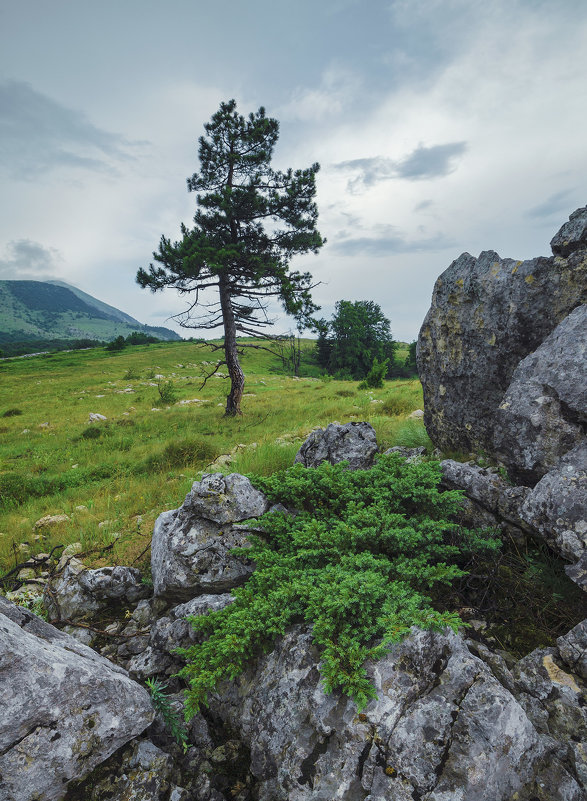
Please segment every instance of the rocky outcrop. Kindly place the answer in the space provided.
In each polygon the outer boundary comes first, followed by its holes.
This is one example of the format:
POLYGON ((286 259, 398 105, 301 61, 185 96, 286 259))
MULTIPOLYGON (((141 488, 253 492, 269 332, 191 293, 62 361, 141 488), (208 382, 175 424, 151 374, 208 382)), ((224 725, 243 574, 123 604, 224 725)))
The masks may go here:
POLYGON ((2 685, 2 710, 0 716, 0 801, 57 801, 62 798, 67 783, 86 774, 124 744, 141 733, 151 722, 154 715, 147 692, 128 677, 125 671, 31 613, 0 598, 0 674, 2 685))
POLYGON ((202 593, 223 593, 244 582, 253 569, 249 561, 230 553, 235 547, 246 547, 249 528, 241 523, 251 518, 260 516, 270 507, 263 494, 255 489, 247 478, 238 474, 204 474, 200 482, 195 482, 180 509, 165 512, 157 519, 152 540, 151 557, 152 574, 155 595, 182 602, 202 593))
POLYGON ((333 464, 343 461, 348 461, 350 469, 365 469, 371 467, 377 450, 376 436, 373 427, 367 422, 350 422, 344 425, 332 423, 325 429, 316 429, 308 437, 301 447, 295 458, 295 463, 300 463, 307 467, 317 467, 320 463, 327 461, 333 464))
MULTIPOLYGON (((568 708, 558 723, 539 732, 523 705, 536 688, 532 662, 518 680, 504 665, 502 684, 489 664, 471 653, 464 640, 455 634, 415 631, 401 643, 393 647, 388 656, 366 669, 379 695, 359 714, 352 702, 336 693, 325 695, 321 690, 318 669, 319 656, 306 629, 294 627, 280 640, 275 650, 233 683, 224 685, 211 702, 211 711, 231 727, 251 748, 251 771, 258 784, 258 801, 307 801, 318 798, 357 801, 386 801, 390 799, 505 801, 514 798, 530 798, 535 791, 551 801, 579 801, 584 796, 574 755, 569 754, 566 741, 575 730, 582 736, 585 721, 577 679, 557 665, 558 653, 554 648, 546 661, 558 694, 540 693, 545 713, 564 697, 568 708)), ((539 654, 535 660, 543 671, 545 655, 539 654)))
POLYGON ((493 251, 484 251, 477 259, 467 253, 462 254, 436 281, 430 309, 421 328, 418 344, 418 367, 424 390, 426 428, 433 442, 443 450, 492 452, 495 415, 520 361, 535 351, 563 320, 578 306, 587 301, 587 205, 573 214, 552 241, 553 257, 518 261, 502 258, 493 251))
POLYGON ((543 477, 526 497, 520 511, 521 516, 528 526, 545 539, 548 544, 566 559, 577 564, 566 569, 567 573, 585 589, 587 589, 587 577, 582 569, 578 572, 575 567, 587 566, 587 442, 583 441, 570 452, 561 458, 556 467, 543 477))
POLYGON ((587 305, 582 305, 572 312, 535 351, 520 362, 513 374, 511 382, 496 412, 493 453, 506 467, 511 477, 520 483, 533 485, 555 466, 561 457, 584 439, 587 426, 587 305))

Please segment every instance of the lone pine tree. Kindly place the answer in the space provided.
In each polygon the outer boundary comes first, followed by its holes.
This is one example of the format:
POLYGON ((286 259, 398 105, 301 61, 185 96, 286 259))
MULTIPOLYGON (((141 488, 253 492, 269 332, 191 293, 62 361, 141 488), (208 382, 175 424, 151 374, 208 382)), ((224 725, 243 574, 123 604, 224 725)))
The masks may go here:
POLYGON ((319 251, 324 242, 316 227, 318 212, 315 202, 317 163, 306 169, 279 171, 271 169, 271 158, 279 133, 279 121, 266 117, 264 107, 245 118, 236 111, 236 101, 223 102, 205 127, 205 135, 199 138, 200 171, 187 179, 188 190, 196 192, 197 206, 192 229, 181 224, 182 239, 174 243, 163 235, 148 270, 141 268, 137 274, 137 283, 155 292, 169 286, 191 296, 189 309, 177 318, 183 327, 211 329, 224 325, 224 359, 231 381, 226 407, 226 415, 241 414, 240 404, 244 388, 244 375, 239 362, 237 335, 261 336, 264 329, 273 324, 266 311, 270 298, 279 299, 285 311, 303 327, 317 308, 311 300, 312 278, 308 272, 290 271, 289 264, 294 255, 319 251), (211 291, 216 291, 215 299, 211 299, 211 291))

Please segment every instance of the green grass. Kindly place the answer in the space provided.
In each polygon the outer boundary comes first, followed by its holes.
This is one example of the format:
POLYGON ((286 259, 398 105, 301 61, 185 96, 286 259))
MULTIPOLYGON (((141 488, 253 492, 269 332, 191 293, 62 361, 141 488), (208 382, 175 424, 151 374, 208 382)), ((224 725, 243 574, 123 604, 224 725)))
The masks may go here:
POLYGON ((426 444, 421 421, 406 421, 407 414, 423 405, 420 382, 411 380, 387 381, 381 390, 358 390, 358 383, 322 377, 312 358, 312 342, 305 342, 301 379, 284 374, 281 359, 263 351, 247 350, 242 361, 246 379, 241 418, 224 418, 224 408, 230 381, 215 375, 201 390, 202 376, 219 355, 193 342, 164 343, 130 348, 113 354, 100 349, 0 361, 0 572, 11 567, 30 553, 47 552, 55 545, 79 541, 88 549, 110 543, 114 532, 120 535, 107 559, 121 564, 132 562, 148 545, 155 519, 163 510, 179 506, 192 483, 221 456, 230 456, 222 471, 268 475, 290 465, 301 443, 313 428, 336 421, 367 420, 375 427, 381 449, 397 444, 426 444), (34 530, 34 522, 46 515, 64 513, 71 519, 55 528, 34 530), (160 382, 171 382, 178 403, 162 403, 159 391, 160 382), (389 398, 397 398, 401 411, 389 412, 389 398), (103 414, 108 420, 90 423, 89 413, 103 414), (17 551, 19 544, 28 543, 30 551, 17 551))

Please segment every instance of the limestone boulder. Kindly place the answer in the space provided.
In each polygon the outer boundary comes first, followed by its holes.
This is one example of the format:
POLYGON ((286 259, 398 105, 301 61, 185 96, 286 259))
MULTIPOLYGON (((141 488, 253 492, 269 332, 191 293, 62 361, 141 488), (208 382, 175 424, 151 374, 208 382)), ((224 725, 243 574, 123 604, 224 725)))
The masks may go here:
POLYGON ((140 571, 132 567, 118 566, 89 569, 78 559, 70 557, 66 562, 63 570, 53 581, 50 587, 45 590, 43 602, 45 609, 52 620, 75 619, 91 616, 115 601, 133 603, 150 595, 150 588, 142 584, 140 571))
POLYGON ((223 593, 244 582, 254 568, 248 559, 230 553, 235 547, 246 547, 251 528, 241 522, 262 515, 270 506, 263 494, 255 489, 247 478, 238 474, 212 474, 203 476, 201 482, 195 482, 181 508, 161 514, 155 523, 151 551, 151 564, 155 595, 178 601, 186 601, 199 594, 212 593, 223 593))
POLYGON ((300 463, 307 467, 316 467, 324 461, 334 464, 348 460, 350 469, 366 469, 372 467, 377 448, 376 435, 372 426, 366 422, 350 422, 343 425, 332 423, 324 429, 316 429, 308 437, 302 445, 295 458, 295 463, 300 463))
MULTIPOLYGON (((521 704, 496 676, 493 668, 469 650, 464 640, 451 632, 437 633, 416 630, 380 661, 366 667, 379 695, 359 714, 353 702, 337 693, 323 694, 318 670, 319 658, 307 629, 293 626, 278 643, 276 648, 236 681, 224 684, 210 701, 211 711, 250 747, 252 773, 258 787, 258 801, 304 801, 337 798, 346 801, 409 801, 415 797, 425 801, 509 801, 513 798, 530 798, 538 786, 547 790, 549 801, 581 801, 584 790, 555 732, 540 733, 521 704)), ((514 690, 515 678, 510 675, 509 684, 514 690)))
POLYGON ((68 781, 81 778, 123 745, 138 735, 152 722, 154 715, 148 693, 131 679, 127 673, 93 651, 26 610, 15 606, 0 597, 0 674, 2 686, 2 705, 0 713, 0 801, 57 801, 63 797, 68 781))
POLYGON ((534 352, 521 361, 514 372, 509 386, 495 416, 494 451, 497 458, 505 464, 511 477, 519 483, 533 485, 555 466, 560 458, 584 439, 587 422, 587 305, 582 305, 569 314, 534 352))
POLYGON ((519 261, 501 257, 494 251, 483 251, 477 259, 465 252, 440 276, 435 284, 431 307, 423 323, 418 340, 418 367, 424 390, 425 425, 434 444, 444 450, 479 451, 492 452, 495 415, 519 362, 533 352, 576 307, 587 301, 587 243, 584 236, 587 212, 585 207, 577 211, 552 241, 556 256, 519 261))

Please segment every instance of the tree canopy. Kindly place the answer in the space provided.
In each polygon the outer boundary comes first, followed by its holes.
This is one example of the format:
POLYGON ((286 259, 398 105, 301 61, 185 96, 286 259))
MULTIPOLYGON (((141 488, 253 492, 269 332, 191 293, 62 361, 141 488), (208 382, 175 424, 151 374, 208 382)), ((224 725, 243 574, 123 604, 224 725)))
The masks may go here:
POLYGON ((395 346, 390 329, 390 321, 386 318, 378 304, 373 301, 354 301, 341 300, 336 303, 335 312, 331 321, 319 320, 316 326, 318 331, 317 356, 319 364, 332 373, 357 380, 365 378, 373 365, 375 358, 380 363, 388 359, 392 362, 395 346))
POLYGON ((197 207, 192 228, 181 225, 181 240, 173 242, 163 235, 148 270, 141 268, 137 274, 137 283, 154 291, 170 287, 190 296, 189 308, 176 318, 183 327, 205 329, 224 328, 224 361, 232 381, 225 414, 239 414, 245 376, 240 368, 236 335, 259 336, 274 322, 267 313, 270 299, 278 300, 286 311, 303 327, 317 309, 311 300, 312 278, 309 272, 290 271, 290 262, 294 255, 318 251, 325 243, 317 229, 318 210, 315 202, 317 163, 306 169, 277 171, 271 168, 272 153, 279 136, 279 121, 266 116, 263 106, 246 118, 237 112, 235 100, 222 103, 205 127, 205 135, 199 138, 200 171, 187 179, 188 190, 196 193, 197 207))

